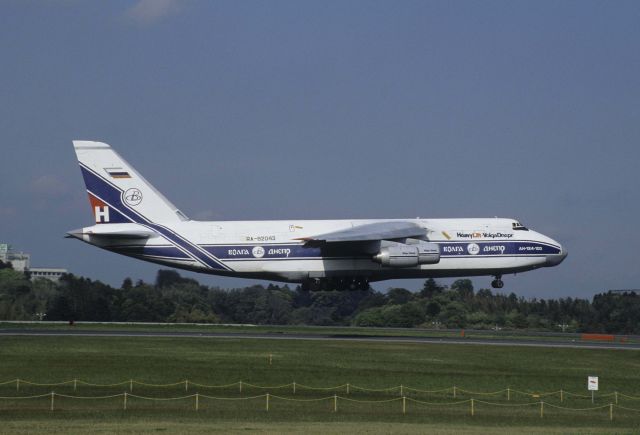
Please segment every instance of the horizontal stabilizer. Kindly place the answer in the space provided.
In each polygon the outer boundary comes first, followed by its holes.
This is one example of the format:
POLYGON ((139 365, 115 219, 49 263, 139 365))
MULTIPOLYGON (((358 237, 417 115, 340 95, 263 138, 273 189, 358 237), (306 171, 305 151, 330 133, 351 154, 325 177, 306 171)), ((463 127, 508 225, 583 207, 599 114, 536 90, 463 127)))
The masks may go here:
POLYGON ((327 243, 346 242, 359 242, 381 240, 389 240, 407 238, 419 238, 426 235, 427 230, 416 222, 408 221, 387 221, 360 225, 347 229, 323 234, 311 237, 306 237, 298 239, 310 242, 323 242, 327 243))
POLYGON ((102 225, 98 226, 87 227, 75 230, 69 231, 65 237, 83 239, 88 236, 93 238, 97 237, 107 239, 147 239, 157 235, 155 232, 139 225, 123 224, 114 224, 106 226, 102 225))

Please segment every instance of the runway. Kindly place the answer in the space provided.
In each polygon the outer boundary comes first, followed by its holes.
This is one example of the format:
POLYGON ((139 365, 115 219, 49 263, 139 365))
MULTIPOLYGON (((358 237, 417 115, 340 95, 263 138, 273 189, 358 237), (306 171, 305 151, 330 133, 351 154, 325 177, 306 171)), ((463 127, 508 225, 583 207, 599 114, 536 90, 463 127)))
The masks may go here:
POLYGON ((612 350, 640 350, 640 343, 600 342, 590 342, 578 340, 546 340, 531 338, 508 338, 446 337, 428 337, 365 335, 333 334, 309 334, 289 332, 285 333, 234 333, 224 332, 142 331, 125 330, 117 331, 83 330, 11 329, 0 329, 0 337, 19 336, 83 337, 124 337, 129 338, 138 337, 185 338, 278 340, 344 341, 361 342, 432 344, 443 344, 489 346, 506 346, 529 347, 591 349, 612 350))

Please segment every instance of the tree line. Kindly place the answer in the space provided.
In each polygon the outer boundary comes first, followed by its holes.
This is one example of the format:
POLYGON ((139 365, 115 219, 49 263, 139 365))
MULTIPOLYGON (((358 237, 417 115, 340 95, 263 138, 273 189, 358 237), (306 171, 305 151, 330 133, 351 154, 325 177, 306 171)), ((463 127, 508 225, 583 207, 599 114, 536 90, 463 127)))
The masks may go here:
POLYGON ((125 321, 160 322, 233 323, 277 325, 305 325, 495 329, 528 329, 544 331, 596 332, 622 334, 640 334, 640 297, 633 292, 598 294, 591 300, 570 297, 555 299, 526 299, 515 294, 494 293, 488 289, 474 290, 471 280, 460 278, 447 287, 432 279, 426 280, 422 289, 413 292, 403 288, 391 288, 385 293, 374 290, 305 292, 298 287, 271 284, 232 289, 205 286, 172 270, 159 270, 154 283, 125 279, 119 288, 71 274, 64 274, 57 284, 44 279, 30 280, 28 276, 0 263, 0 320, 125 321))

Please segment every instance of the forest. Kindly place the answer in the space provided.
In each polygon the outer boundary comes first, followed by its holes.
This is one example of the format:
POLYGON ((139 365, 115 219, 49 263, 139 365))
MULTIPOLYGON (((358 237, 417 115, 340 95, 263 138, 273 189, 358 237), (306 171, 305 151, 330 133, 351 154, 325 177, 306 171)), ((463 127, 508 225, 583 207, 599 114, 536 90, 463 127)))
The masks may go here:
POLYGON ((330 291, 306 292, 295 286, 269 284, 230 289, 205 286, 172 270, 159 270, 154 283, 124 279, 121 286, 117 288, 83 277, 65 274, 57 284, 44 279, 30 280, 29 274, 15 271, 8 265, 0 264, 0 320, 101 321, 222 323, 281 325, 369 326, 375 327, 498 329, 524 329, 542 331, 589 332, 617 334, 640 334, 640 298, 635 292, 617 293, 609 292, 595 295, 592 300, 568 297, 555 299, 526 299, 515 294, 495 293, 488 289, 475 290, 470 279, 458 279, 449 286, 442 285, 433 279, 426 280, 421 290, 413 291, 402 288, 390 288, 385 293, 371 289, 364 291, 330 291))

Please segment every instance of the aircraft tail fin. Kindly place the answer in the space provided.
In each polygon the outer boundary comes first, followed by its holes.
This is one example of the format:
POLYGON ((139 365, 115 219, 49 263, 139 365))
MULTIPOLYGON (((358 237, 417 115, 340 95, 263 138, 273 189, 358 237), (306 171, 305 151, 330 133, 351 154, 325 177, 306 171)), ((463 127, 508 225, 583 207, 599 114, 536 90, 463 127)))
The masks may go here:
POLYGON ((106 143, 87 141, 73 141, 74 147, 81 169, 89 197, 92 213, 97 224, 120 223, 132 222, 137 223, 169 223, 189 220, 179 210, 106 143))

